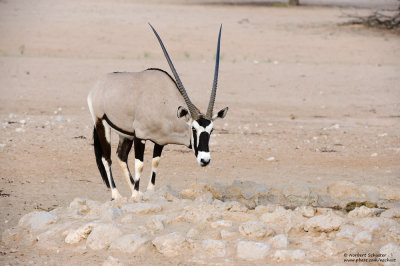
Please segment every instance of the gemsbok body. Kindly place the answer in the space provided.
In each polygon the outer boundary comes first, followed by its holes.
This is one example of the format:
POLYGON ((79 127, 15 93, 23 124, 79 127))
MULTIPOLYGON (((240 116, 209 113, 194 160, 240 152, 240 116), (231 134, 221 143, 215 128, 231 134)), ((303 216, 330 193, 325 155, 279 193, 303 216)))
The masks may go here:
POLYGON ((154 28, 150 25, 159 42, 173 74, 175 79, 162 69, 150 68, 141 72, 115 72, 107 75, 97 83, 94 89, 90 91, 87 100, 94 124, 93 136, 94 140, 94 148, 97 165, 104 182, 111 190, 113 200, 121 197, 115 185, 111 169, 111 128, 120 136, 117 151, 118 162, 130 187, 133 197, 140 196, 139 183, 143 168, 143 159, 146 140, 154 143, 151 175, 147 190, 154 190, 157 169, 164 145, 171 144, 184 145, 192 149, 200 166, 207 166, 210 162, 209 140, 213 129, 213 121, 218 118, 224 118, 228 111, 227 107, 214 114, 213 109, 216 93, 218 76, 221 32, 222 25, 219 32, 213 85, 207 111, 204 115, 190 100, 164 45, 154 28), (128 166, 128 156, 133 143, 134 147, 135 157, 135 171, 133 179, 128 166))

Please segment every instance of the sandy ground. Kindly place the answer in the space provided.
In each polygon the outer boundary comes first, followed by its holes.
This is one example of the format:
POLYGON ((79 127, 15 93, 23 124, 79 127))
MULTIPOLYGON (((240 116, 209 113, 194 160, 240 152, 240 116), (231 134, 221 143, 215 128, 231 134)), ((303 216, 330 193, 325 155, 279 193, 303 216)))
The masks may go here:
MULTIPOLYGON (((216 181, 228 185, 234 180, 248 180, 271 186, 284 186, 290 184, 307 184, 312 187, 324 186, 334 181, 347 180, 362 185, 400 187, 400 38, 397 34, 354 26, 338 26, 344 21, 343 12, 354 12, 353 7, 312 6, 286 7, 239 5, 201 5, 184 2, 165 3, 132 1, 0 1, 0 161, 1 216, 0 231, 15 226, 22 215, 36 209, 46 210, 66 205, 76 197, 84 197, 103 202, 110 199, 110 193, 102 182, 95 163, 91 138, 92 124, 86 102, 87 93, 102 74, 114 71, 140 71, 149 67, 169 68, 147 22, 151 22, 159 30, 191 99, 202 111, 206 108, 213 76, 214 58, 219 24, 223 23, 222 54, 216 109, 231 107, 226 119, 216 122, 215 133, 210 142, 212 165, 206 168, 198 167, 192 152, 181 146, 167 146, 160 164, 157 186, 168 184, 178 189, 199 181, 216 181)), ((3 243, 0 258, 3 264, 14 263, 16 258, 41 264, 49 257, 56 258, 59 265, 66 261, 83 265, 100 255, 82 254, 77 258, 69 254, 42 253, 34 249, 12 250, 3 243)), ((147 145, 141 190, 146 188, 150 171, 151 143, 147 145)), ((114 177, 122 194, 129 197, 129 191, 118 165, 114 164, 114 177)), ((384 1, 382 8, 392 8, 397 2, 384 1)), ((368 14, 371 10, 357 9, 358 14, 368 14)))

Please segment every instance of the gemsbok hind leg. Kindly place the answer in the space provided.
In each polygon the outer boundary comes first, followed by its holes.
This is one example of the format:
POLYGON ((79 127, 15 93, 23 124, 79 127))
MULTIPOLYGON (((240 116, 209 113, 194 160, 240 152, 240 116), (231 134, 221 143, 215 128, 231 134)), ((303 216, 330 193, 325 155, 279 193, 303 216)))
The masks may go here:
POLYGON ((147 190, 154 190, 155 186, 155 182, 157 171, 162 151, 164 146, 160 145, 159 145, 155 143, 154 146, 153 154, 152 165, 151 177, 148 185, 147 190))
POLYGON ((111 129, 107 124, 100 120, 98 120, 95 125, 94 140, 95 152, 97 164, 103 179, 107 186, 111 188, 112 198, 114 200, 122 197, 116 187, 112 174, 111 165, 112 164, 111 157, 111 129))
POLYGON ((120 136, 119 142, 117 150, 117 153, 119 164, 128 183, 131 190, 132 195, 134 195, 134 186, 135 182, 130 172, 127 161, 129 153, 132 147, 133 141, 134 140, 130 139, 120 136))
POLYGON ((144 193, 139 192, 139 189, 140 179, 143 169, 143 163, 145 147, 145 140, 139 139, 135 137, 134 140, 135 161, 135 167, 134 188, 134 192, 132 193, 132 197, 136 198, 141 196, 144 193))

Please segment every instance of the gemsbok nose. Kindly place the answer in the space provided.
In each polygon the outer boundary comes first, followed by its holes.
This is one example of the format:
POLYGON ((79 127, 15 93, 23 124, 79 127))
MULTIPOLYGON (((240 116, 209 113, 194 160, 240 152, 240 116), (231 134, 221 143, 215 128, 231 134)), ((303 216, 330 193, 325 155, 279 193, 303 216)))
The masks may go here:
POLYGON ((210 162, 210 159, 206 160, 205 159, 201 159, 200 162, 202 167, 203 167, 207 166, 210 162))

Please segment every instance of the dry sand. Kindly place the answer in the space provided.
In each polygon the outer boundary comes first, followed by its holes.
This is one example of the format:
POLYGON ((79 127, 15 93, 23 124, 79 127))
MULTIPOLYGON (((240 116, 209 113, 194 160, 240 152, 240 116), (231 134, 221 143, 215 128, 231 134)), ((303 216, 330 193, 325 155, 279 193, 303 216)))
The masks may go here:
MULTIPOLYGON (((83 197, 102 202, 109 200, 110 196, 98 173, 91 144, 92 124, 86 102, 87 93, 102 74, 114 71, 140 71, 149 67, 169 68, 147 22, 151 22, 158 30, 192 99, 202 110, 206 108, 213 76, 214 58, 219 24, 223 23, 222 56, 216 108, 231 107, 226 119, 215 123, 215 133, 210 142, 212 165, 206 168, 199 168, 192 153, 184 147, 169 145, 164 150, 158 174, 157 188, 167 184, 179 190, 195 182, 218 182, 229 185, 234 180, 254 181, 267 186, 282 187, 295 184, 306 184, 311 187, 324 187, 336 181, 350 181, 358 185, 400 188, 400 37, 392 33, 355 26, 338 26, 344 21, 343 12, 367 14, 372 10, 329 6, 282 7, 251 5, 202 5, 181 1, 171 3, 152 1, 40 1, 0 1, 0 119, 2 128, 0 132, 0 205, 1 211, 0 232, 15 226, 23 215, 36 209, 48 210, 60 206, 67 206, 75 197, 83 197)), ((58 264, 82 264, 101 263, 108 254, 90 252, 78 255, 65 252, 58 254, 31 248, 8 245, 2 242, 0 258, 3 264, 34 263, 41 264, 54 257, 58 264)), ((145 165, 141 185, 142 191, 147 186, 152 148, 149 142, 145 155, 145 165)), ((123 195, 129 196, 129 191, 118 165, 113 165, 117 185, 123 195)), ((392 8, 397 1, 384 1, 381 8, 392 8)), ((115 150, 117 137, 113 136, 115 150)))

